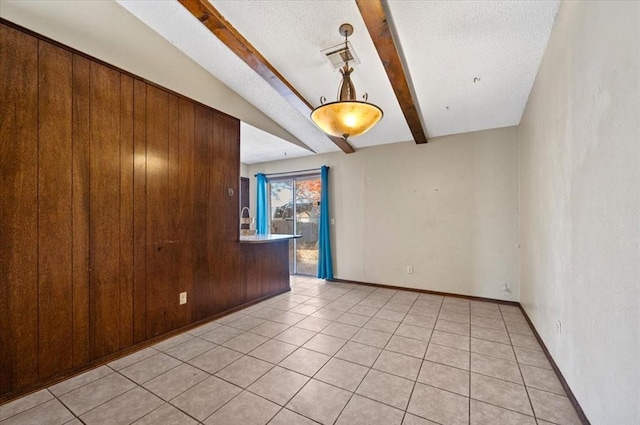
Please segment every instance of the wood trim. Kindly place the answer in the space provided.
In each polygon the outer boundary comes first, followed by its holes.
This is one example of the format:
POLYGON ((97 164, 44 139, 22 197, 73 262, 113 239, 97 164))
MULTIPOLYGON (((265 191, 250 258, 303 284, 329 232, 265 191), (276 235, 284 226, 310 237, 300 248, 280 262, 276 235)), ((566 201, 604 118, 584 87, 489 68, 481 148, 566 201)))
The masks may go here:
MULTIPOLYGON (((313 109, 312 104, 303 97, 297 89, 280 74, 276 68, 268 62, 264 56, 230 24, 208 0, 179 0, 180 3, 214 35, 270 85, 298 111, 307 118, 313 109)), ((355 153, 354 148, 342 138, 328 136, 344 153, 355 153)))
POLYGON ((394 42, 388 18, 384 9, 382 0, 355 0, 384 67, 390 82, 414 139, 417 144, 427 143, 427 137, 422 125, 418 111, 409 85, 409 81, 403 67, 398 48, 394 42))
POLYGON ((328 281, 335 282, 349 283, 382 288, 407 291, 428 294, 453 297, 475 301, 480 301, 520 307, 520 303, 513 301, 503 300, 481 297, 458 294, 414 288, 396 286, 392 285, 373 283, 342 279, 338 278, 335 278, 328 281))
POLYGON ((590 422, 587 417, 565 379, 550 353, 536 329, 527 314, 522 305, 518 303, 520 309, 533 332, 544 353, 549 361, 554 371, 558 377, 571 403, 575 409, 580 420, 582 421, 583 425, 590 425, 590 422))

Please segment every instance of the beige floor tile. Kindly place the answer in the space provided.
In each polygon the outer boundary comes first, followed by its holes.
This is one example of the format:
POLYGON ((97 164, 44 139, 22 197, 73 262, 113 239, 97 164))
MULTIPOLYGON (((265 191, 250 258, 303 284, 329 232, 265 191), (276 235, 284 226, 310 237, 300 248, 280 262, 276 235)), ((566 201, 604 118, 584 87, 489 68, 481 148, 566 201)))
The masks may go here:
POLYGON ((460 335, 452 333, 435 330, 433 333, 429 342, 435 344, 442 345, 468 351, 470 350, 470 338, 467 336, 460 335))
POLYGON ((298 348, 294 345, 272 339, 266 342, 248 354, 252 356, 271 363, 277 364, 298 348))
POLYGON ((168 401, 202 381, 210 376, 209 374, 188 364, 183 364, 147 382, 143 385, 145 388, 163 399, 168 401))
POLYGON ((244 356, 216 373, 216 376, 243 388, 246 388, 271 369, 273 365, 267 362, 248 356, 244 356))
POLYGON ((350 313, 352 313, 368 317, 372 317, 373 316, 378 312, 378 308, 370 306, 365 305, 361 303, 349 310, 350 313))
POLYGON ((128 425, 144 416, 157 408, 163 404, 162 400, 139 386, 132 390, 82 415, 80 418, 86 425, 128 425))
POLYGON ((317 425, 317 422, 311 420, 303 416, 291 411, 286 409, 282 409, 269 423, 269 425, 317 425))
POLYGON ((297 323, 296 327, 308 330, 315 332, 319 332, 332 322, 329 320, 323 319, 316 317, 311 316, 297 323))
POLYGON ((470 322, 470 316, 469 312, 463 313, 449 312, 451 311, 441 310, 438 319, 445 320, 449 321, 468 325, 470 322))
POLYGON ((515 333, 510 333, 511 342, 514 347, 519 347, 536 350, 543 351, 539 344, 537 340, 534 336, 515 333))
POLYGON ((213 374, 243 356, 242 354, 222 346, 219 346, 189 361, 188 363, 211 374, 213 374))
POLYGON ((84 386, 70 392, 60 397, 60 399, 74 414, 79 416, 112 399, 134 388, 135 384, 128 379, 121 375, 114 373, 94 381, 84 386))
POLYGON ((550 370, 553 370, 551 364, 546 356, 543 351, 535 350, 528 349, 519 347, 514 347, 514 349, 518 363, 542 368, 550 370))
POLYGON ((163 353, 159 353, 153 356, 120 370, 120 373, 137 383, 141 384, 150 380, 181 364, 180 361, 163 353))
POLYGON ((328 383, 351 392, 355 391, 362 380, 367 373, 369 368, 343 360, 334 357, 327 362, 316 374, 313 378, 328 383))
POLYGON ((288 311, 305 315, 309 315, 314 313, 322 307, 306 304, 300 304, 288 310, 288 311))
POLYGON ((456 393, 468 397, 469 395, 469 386, 470 376, 468 371, 455 368, 441 364, 428 361, 423 361, 417 381, 435 387, 456 393))
POLYGON ((278 309, 270 307, 265 307, 261 309, 251 313, 252 316, 257 317, 268 320, 272 320, 275 317, 283 313, 283 310, 278 309))
POLYGON ((137 421, 132 424, 134 425, 198 425, 197 421, 187 415, 169 404, 164 404, 143 417, 137 421))
POLYGON ((383 372, 375 370, 370 370, 358 388, 356 393, 388 405, 404 410, 406 409, 414 386, 414 381, 403 378, 383 372))
POLYGON ((402 323, 404 324, 432 329, 434 328, 436 320, 435 318, 411 314, 407 314, 404 319, 402 323))
POLYGON ((358 327, 362 327, 371 317, 352 313, 348 312, 341 316, 335 321, 337 322, 358 327))
POLYGON ((404 318, 406 316, 406 312, 401 312, 390 310, 384 308, 380 310, 373 316, 381 319, 388 320, 397 322, 401 322, 404 318))
POLYGON ((348 403, 335 424, 340 425, 400 425, 403 418, 404 412, 384 404, 356 395, 354 395, 348 403))
POLYGON ((507 332, 503 330, 493 329, 471 325, 471 337, 492 341, 510 345, 511 343, 509 336, 507 332))
POLYGON ((352 341, 380 348, 384 348, 388 342, 392 335, 392 334, 387 333, 365 328, 361 328, 351 339, 352 341))
POLYGON ((287 405, 287 408, 323 424, 333 424, 351 397, 352 393, 319 381, 312 379, 298 393, 287 405))
POLYGON ((344 339, 323 334, 318 334, 303 345, 303 348, 309 349, 315 351, 331 356, 333 356, 347 341, 344 339))
POLYGON ((144 349, 116 360, 107 364, 112 369, 118 371, 140 361, 155 355, 158 354, 158 351, 150 347, 144 349))
POLYGON ((55 399, 52 399, 8 418, 2 422, 2 425, 59 425, 64 424, 74 419, 73 414, 59 401, 55 399))
POLYGON ((556 424, 569 425, 579 425, 582 423, 568 397, 555 394, 530 388, 528 391, 536 417, 556 424))
POLYGON ((418 340, 397 335, 393 335, 386 346, 385 350, 391 351, 419 358, 423 358, 426 352, 427 347, 428 343, 423 341, 418 340))
POLYGON ((344 312, 336 310, 332 310, 325 307, 312 314, 311 317, 315 317, 324 319, 332 321, 336 319, 344 314, 344 312))
POLYGON ((349 340, 360 328, 359 327, 346 324, 342 323, 334 322, 325 328, 321 333, 323 334, 341 338, 345 340, 349 340))
MULTIPOLYGON (((391 311, 401 313, 406 315, 409 311, 411 308, 412 303, 410 302, 406 303, 404 302, 395 302, 391 299, 388 303, 383 306, 381 310, 391 311)), ((402 320, 401 318, 400 321, 402 320)))
POLYGON ((219 327, 199 336, 206 340, 217 344, 221 344, 245 332, 240 329, 220 325, 219 327))
POLYGON ((224 381, 216 377, 211 377, 173 399, 171 403, 176 407, 197 420, 202 421, 242 391, 241 388, 224 381))
POLYGON ((250 332, 246 332, 231 339, 222 344, 222 345, 226 347, 246 354, 262 344, 268 340, 268 338, 250 332))
POLYGON ((435 344, 430 344, 427 349, 425 359, 434 362, 462 369, 469 370, 469 352, 450 347, 443 346, 435 344))
POLYGON ((247 425, 265 425, 280 410, 279 406, 265 399, 251 393, 244 391, 218 410, 203 423, 206 425, 234 425, 238 424, 247 425))
POLYGON ((438 319, 436 322, 434 329, 436 330, 453 333, 466 336, 470 335, 469 325, 461 323, 454 322, 438 319))
MULTIPOLYGON (((112 369, 106 366, 101 366, 66 380, 48 388, 51 393, 56 396, 60 396, 89 383, 113 373, 112 369)), ((4 406, 0 406, 0 420, 2 420, 2 410, 4 406)), ((39 393, 36 393, 31 396, 34 396, 39 393)))
POLYGON ((193 336, 187 333, 183 333, 164 340, 152 346, 155 349, 161 351, 165 351, 175 346, 183 343, 193 338, 193 336))
POLYGON ((232 327, 246 331, 247 331, 265 322, 265 320, 254 316, 245 316, 227 324, 227 326, 232 327))
POLYGON ((471 376, 471 398, 478 400, 528 415, 533 415, 530 403, 525 386, 506 381, 472 373, 471 376))
POLYGON ((335 357, 365 366, 372 367, 379 355, 382 351, 382 349, 350 341, 349 340, 335 355, 335 357))
POLYGON ((536 425, 536 421, 533 417, 524 415, 495 406, 471 399, 470 412, 470 425, 536 425))
POLYGON ((430 421, 429 421, 423 418, 413 415, 409 413, 406 413, 404 419, 402 423, 402 425, 439 425, 434 422, 430 421))
POLYGON ((438 304, 426 303, 422 303, 419 301, 417 301, 408 312, 409 314, 424 317, 432 318, 435 325, 435 319, 437 319, 440 310, 440 306, 438 304))
POLYGON ((498 318, 490 318, 472 315, 471 318, 471 324, 474 326, 489 328, 500 330, 506 330, 504 322, 498 312, 498 318))
POLYGON ((417 383, 414 389, 408 408, 408 412, 439 423, 449 425, 467 425, 469 420, 469 399, 465 397, 442 390, 418 383, 417 383))
POLYGON ((289 325, 284 324, 270 321, 265 321, 265 322, 251 329, 250 332, 258 334, 268 338, 274 337, 289 328, 289 325))
POLYGON ((517 363, 493 357, 486 356, 475 353, 471 353, 471 371, 477 373, 501 379, 523 385, 522 377, 517 363))
POLYGON ((566 394, 563 387, 554 371, 521 364, 520 367, 524 380, 526 386, 530 388, 534 388, 565 396, 566 394))
POLYGON ((166 354, 183 361, 188 361, 195 357, 216 347, 216 345, 208 341, 198 338, 194 338, 183 343, 173 347, 165 351, 166 354))
POLYGON ((403 336, 409 338, 420 340, 425 342, 429 342, 432 333, 432 329, 423 327, 410 325, 402 323, 395 332, 395 335, 403 336))
POLYGON ((188 331, 186 332, 188 333, 195 336, 199 336, 203 334, 213 330, 221 326, 220 324, 213 321, 200 326, 199 326, 188 331))
POLYGON ((377 313, 378 309, 382 307, 387 302, 387 298, 381 298, 373 296, 369 296, 365 298, 357 305, 361 306, 368 307, 376 309, 376 313, 375 311, 374 314, 377 313))
POLYGON ((383 332, 391 334, 397 329, 400 324, 399 322, 390 321, 374 317, 372 317, 363 327, 367 329, 383 332))
POLYGON ((308 377, 281 367, 274 367, 250 386, 249 385, 248 390, 280 405, 284 406, 308 381, 308 377))
POLYGON ((507 329, 510 334, 516 333, 525 335, 534 336, 533 332, 529 325, 525 323, 515 323, 507 321, 506 323, 507 329))
POLYGON ((45 389, 7 403, 0 406, 0 421, 16 415, 22 412, 49 401, 54 398, 50 392, 45 389))
POLYGON ((515 362, 515 358, 514 351, 511 345, 496 342, 477 338, 471 338, 471 350, 472 352, 515 362))
POLYGON ((385 350, 384 349, 373 366, 374 369, 389 373, 398 376, 413 380, 417 378, 421 364, 421 360, 417 358, 385 350))
POLYGON ((280 363, 279 365, 286 368, 307 376, 313 376, 330 358, 330 356, 314 351, 303 348, 299 348, 280 363))

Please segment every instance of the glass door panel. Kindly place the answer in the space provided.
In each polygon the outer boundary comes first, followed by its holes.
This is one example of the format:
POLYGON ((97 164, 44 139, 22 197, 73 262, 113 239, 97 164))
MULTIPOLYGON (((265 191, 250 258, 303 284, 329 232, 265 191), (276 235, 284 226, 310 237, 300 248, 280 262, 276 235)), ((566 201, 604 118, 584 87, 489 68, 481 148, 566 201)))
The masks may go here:
MULTIPOLYGON (((270 233, 275 234, 295 234, 294 207, 294 183, 293 179, 284 180, 269 181, 270 203, 270 233)), ((289 258, 290 274, 295 274, 295 259, 294 255, 295 249, 295 242, 292 240, 289 245, 289 258)))
POLYGON ((302 237, 295 240, 296 254, 296 274, 316 275, 318 268, 318 231, 320 212, 320 197, 321 181, 319 177, 295 179, 295 226, 296 234, 302 237))

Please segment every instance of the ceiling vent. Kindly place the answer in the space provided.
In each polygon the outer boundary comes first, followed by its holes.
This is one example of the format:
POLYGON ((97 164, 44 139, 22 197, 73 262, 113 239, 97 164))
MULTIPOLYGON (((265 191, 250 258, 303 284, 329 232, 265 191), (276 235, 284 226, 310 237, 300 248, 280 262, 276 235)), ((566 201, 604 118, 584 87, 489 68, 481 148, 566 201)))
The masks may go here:
POLYGON ((345 43, 342 43, 323 50, 321 51, 327 58, 333 67, 337 69, 342 67, 348 60, 352 65, 361 64, 357 56, 350 43, 348 41, 345 47, 345 43))

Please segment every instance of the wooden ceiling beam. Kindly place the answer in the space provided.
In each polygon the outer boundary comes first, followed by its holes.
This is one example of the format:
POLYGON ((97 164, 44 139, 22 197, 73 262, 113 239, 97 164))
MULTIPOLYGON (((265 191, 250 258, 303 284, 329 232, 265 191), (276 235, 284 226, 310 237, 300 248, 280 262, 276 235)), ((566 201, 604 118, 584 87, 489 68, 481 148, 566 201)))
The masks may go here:
MULTIPOLYGON (((189 12, 201 22, 234 53, 259 75, 293 106, 299 112, 308 117, 313 109, 312 105, 274 68, 254 46, 239 33, 219 12, 208 0, 178 0, 189 12)), ((354 149, 348 142, 341 138, 328 136, 344 153, 354 153, 354 149)))
POLYGON ((422 125, 417 107, 411 92, 408 79, 404 71, 398 48, 394 42, 388 19, 381 0, 356 0, 357 5, 384 67, 397 99, 416 144, 428 143, 427 137, 422 125))

